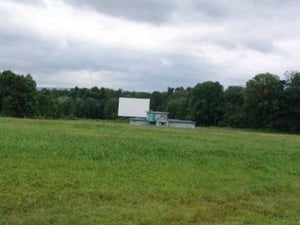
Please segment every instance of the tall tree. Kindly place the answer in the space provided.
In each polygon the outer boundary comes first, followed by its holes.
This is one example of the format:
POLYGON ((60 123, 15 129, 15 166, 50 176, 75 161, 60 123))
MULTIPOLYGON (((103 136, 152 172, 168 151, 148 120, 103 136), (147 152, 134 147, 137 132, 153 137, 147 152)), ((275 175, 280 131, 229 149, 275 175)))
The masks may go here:
POLYGON ((283 93, 283 83, 278 76, 268 73, 258 74, 252 79, 247 82, 246 87, 244 94, 244 98, 245 102, 244 107, 245 111, 245 115, 247 119, 247 126, 253 128, 276 128, 278 122, 279 114, 280 103, 280 99, 283 93))
POLYGON ((150 103, 150 108, 153 110, 160 111, 164 110, 163 107, 165 102, 167 98, 167 93, 165 92, 161 92, 155 91, 151 94, 150 103))
POLYGON ((243 107, 244 101, 243 94, 244 88, 240 86, 230 86, 225 90, 224 95, 224 111, 225 109, 224 116, 224 123, 226 126, 235 127, 243 127, 244 125, 243 112, 243 107))
POLYGON ((163 105, 163 110, 169 112, 169 117, 172 118, 179 119, 183 119, 187 118, 188 110, 187 111, 188 105, 188 97, 187 99, 189 89, 186 89, 182 87, 172 88, 168 87, 168 91, 166 94, 166 99, 163 105))
POLYGON ((109 98, 105 103, 104 110, 105 119, 115 119, 117 118, 118 104, 118 98, 114 97, 113 98, 109 98))
POLYGON ((282 130, 290 131, 294 132, 300 130, 300 73, 295 71, 290 72, 286 73, 286 80, 285 84, 284 95, 282 103, 281 112, 282 117, 280 127, 278 127, 282 130))
POLYGON ((201 125, 212 125, 216 126, 221 120, 223 116, 223 86, 218 82, 214 82, 208 81, 201 83, 197 84, 190 92, 189 97, 189 108, 190 118, 194 120, 201 125))
POLYGON ((36 96, 36 83, 29 74, 25 76, 16 74, 10 71, 5 71, 0 74, 0 105, 2 114, 7 116, 24 117, 32 117, 35 115, 37 107, 36 96))

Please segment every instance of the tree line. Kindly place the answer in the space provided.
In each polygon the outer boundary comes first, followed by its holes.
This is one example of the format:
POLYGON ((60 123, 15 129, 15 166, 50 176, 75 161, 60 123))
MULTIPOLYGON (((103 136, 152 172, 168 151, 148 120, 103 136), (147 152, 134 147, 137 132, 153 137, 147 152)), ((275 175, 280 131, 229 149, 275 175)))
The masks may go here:
POLYGON ((62 89, 37 89, 36 84, 31 75, 18 75, 11 71, 3 71, 0 75, 0 115, 3 116, 36 118, 55 119, 61 118, 70 119, 78 118, 107 119, 112 120, 117 119, 118 97, 150 98, 150 106, 151 110, 160 111, 168 111, 170 118, 194 120, 199 126, 222 126, 243 128, 266 129, 293 132, 300 132, 300 73, 295 71, 286 72, 284 81, 274 74, 266 73, 258 74, 248 81, 245 86, 230 86, 226 89, 218 82, 207 81, 198 84, 193 87, 184 88, 182 87, 173 88, 169 87, 166 91, 155 91, 151 93, 117 90, 102 87, 62 89))

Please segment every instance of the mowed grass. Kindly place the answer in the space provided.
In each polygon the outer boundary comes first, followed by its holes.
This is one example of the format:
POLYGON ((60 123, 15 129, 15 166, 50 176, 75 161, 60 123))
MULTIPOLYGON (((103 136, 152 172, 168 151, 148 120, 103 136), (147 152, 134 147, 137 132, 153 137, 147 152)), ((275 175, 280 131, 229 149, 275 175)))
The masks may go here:
POLYGON ((65 224, 103 224, 107 225, 130 224, 175 224, 286 224, 300 225, 300 136, 251 132, 231 129, 199 128, 192 130, 172 129, 149 127, 136 127, 123 123, 100 121, 53 121, 0 118, 0 224, 65 224))

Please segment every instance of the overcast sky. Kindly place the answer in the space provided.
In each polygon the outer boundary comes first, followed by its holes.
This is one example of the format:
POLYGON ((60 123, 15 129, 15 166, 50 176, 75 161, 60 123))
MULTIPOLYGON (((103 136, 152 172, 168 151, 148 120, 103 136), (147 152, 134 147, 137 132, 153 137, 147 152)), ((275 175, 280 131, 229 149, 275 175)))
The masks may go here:
POLYGON ((230 85, 243 85, 257 73, 270 72, 282 76, 286 70, 300 70, 300 0, 294 0, 171 0, 4 0, 0 0, 0 71, 9 69, 17 73, 25 74, 30 73, 36 81, 39 87, 106 87, 116 89, 143 91, 165 90, 169 87, 192 87, 198 83, 206 81, 218 81, 226 87, 230 85))

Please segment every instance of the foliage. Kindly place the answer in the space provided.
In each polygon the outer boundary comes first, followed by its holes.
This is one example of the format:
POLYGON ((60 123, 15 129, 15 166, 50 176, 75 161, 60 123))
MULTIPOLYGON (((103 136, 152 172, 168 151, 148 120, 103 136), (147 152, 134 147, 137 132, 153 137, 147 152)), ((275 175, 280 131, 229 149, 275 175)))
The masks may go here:
POLYGON ((48 119, 59 118, 62 116, 63 112, 62 105, 58 97, 55 96, 55 92, 47 89, 43 89, 37 93, 37 102, 38 114, 37 112, 38 117, 40 117, 48 119))
POLYGON ((247 82, 245 87, 237 86, 229 86, 225 91, 219 82, 214 82, 210 81, 199 83, 192 88, 176 87, 168 87, 166 91, 155 91, 151 93, 117 90, 102 87, 82 88, 77 87, 70 89, 56 90, 58 89, 42 89, 36 90, 36 86, 35 82, 30 75, 17 75, 10 71, 5 71, 0 74, 0 115, 4 116, 19 117, 33 117, 50 119, 65 118, 73 119, 80 118, 102 119, 117 120, 118 101, 119 97, 150 98, 150 110, 159 111, 165 111, 169 112, 169 118, 178 119, 188 119, 196 121, 198 125, 209 126, 220 126, 274 130, 289 132, 300 132, 300 74, 296 71, 291 71, 286 73, 285 80, 280 80, 278 76, 269 73, 259 74, 255 76, 247 82))
POLYGON ((246 114, 247 122, 247 127, 258 128, 275 128, 278 120, 278 114, 280 107, 280 99, 283 94, 283 85, 278 76, 271 74, 267 73, 265 74, 260 74, 256 75, 253 79, 249 80, 246 85, 244 100, 244 105, 246 114))
POLYGON ((197 84, 191 91, 189 97, 189 111, 191 118, 201 125, 212 125, 216 126, 222 120, 223 114, 223 86, 218 82, 214 82, 208 81, 203 83, 197 84))
POLYGON ((224 95, 224 123, 226 126, 233 127, 244 127, 244 116, 243 111, 244 99, 243 92, 246 89, 240 86, 230 86, 225 90, 224 95))
POLYGON ((36 83, 29 74, 25 76, 21 75, 17 75, 10 71, 3 71, 0 75, 0 110, 1 114, 8 116, 21 117, 33 117, 36 112, 36 83))
POLYGON ((294 131, 299 131, 300 129, 300 73, 298 72, 291 72, 286 74, 286 78, 284 95, 282 101, 282 106, 280 111, 282 118, 278 121, 280 121, 280 125, 279 129, 281 130, 294 131))

